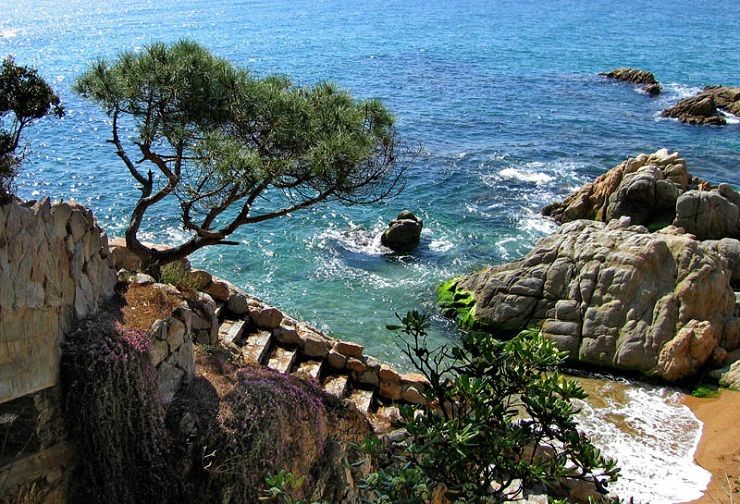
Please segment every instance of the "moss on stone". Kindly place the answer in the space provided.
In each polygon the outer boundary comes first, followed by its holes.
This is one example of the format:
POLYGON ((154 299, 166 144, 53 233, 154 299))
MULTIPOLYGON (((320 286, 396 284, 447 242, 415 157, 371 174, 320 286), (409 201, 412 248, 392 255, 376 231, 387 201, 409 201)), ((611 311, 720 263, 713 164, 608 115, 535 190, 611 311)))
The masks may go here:
POLYGON ((461 278, 453 278, 440 284, 437 289, 437 301, 439 306, 444 310, 446 315, 456 319, 459 325, 466 330, 478 329, 481 325, 475 316, 475 298, 473 293, 460 287, 461 278))

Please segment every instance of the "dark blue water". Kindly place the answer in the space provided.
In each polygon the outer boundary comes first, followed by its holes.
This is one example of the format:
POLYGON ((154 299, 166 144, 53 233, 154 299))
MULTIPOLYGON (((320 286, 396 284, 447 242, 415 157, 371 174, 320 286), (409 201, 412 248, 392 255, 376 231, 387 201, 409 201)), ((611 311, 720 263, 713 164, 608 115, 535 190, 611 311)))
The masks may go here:
MULTIPOLYGON (((18 62, 35 66, 58 90, 68 111, 65 119, 38 123, 27 137, 31 150, 18 184, 22 197, 48 196, 84 201, 113 236, 121 233, 137 193, 124 168, 105 141, 110 131, 104 114, 72 93, 70 86, 91 61, 160 40, 195 39, 217 53, 260 74, 283 72, 302 85, 332 79, 359 97, 380 97, 394 113, 405 142, 423 145, 423 153, 409 169, 406 190, 398 197, 370 207, 323 206, 241 230, 237 237, 242 246, 213 248, 196 254, 192 262, 212 270, 286 310, 336 334, 364 342, 372 354, 401 364, 394 340, 383 327, 398 312, 417 307, 433 309, 433 287, 441 280, 491 263, 518 257, 553 226, 538 216, 539 208, 629 156, 663 147, 681 151, 696 175, 740 185, 740 125, 719 128, 693 127, 658 118, 659 110, 706 83, 740 84, 740 3, 736 0, 627 2, 583 1, 302 1, 280 2, 244 1, 35 1, 3 0, 0 16, 0 53, 13 53, 18 62), (419 213, 426 223, 421 247, 409 257, 387 256, 376 243, 362 244, 365 231, 377 232, 403 207, 419 213), (665 85, 665 94, 654 100, 627 86, 605 81, 595 74, 623 64, 651 69, 665 85)), ((163 212, 146 222, 149 240, 175 243, 184 236, 175 215, 163 212)), ((442 342, 454 337, 454 328, 439 318, 433 339, 442 342)))

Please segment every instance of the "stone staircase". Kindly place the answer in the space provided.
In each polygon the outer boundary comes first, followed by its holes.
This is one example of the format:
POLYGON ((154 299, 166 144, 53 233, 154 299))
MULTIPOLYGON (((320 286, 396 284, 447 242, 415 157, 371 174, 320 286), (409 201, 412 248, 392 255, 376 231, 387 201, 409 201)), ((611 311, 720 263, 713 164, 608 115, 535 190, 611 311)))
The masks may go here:
POLYGON ((282 373, 287 373, 314 381, 327 392, 341 398, 350 400, 357 408, 368 416, 378 430, 382 430, 398 416, 398 404, 420 405, 424 403, 423 392, 427 384, 423 376, 414 373, 403 374, 371 357, 364 354, 364 347, 356 343, 331 339, 317 330, 282 314, 277 310, 250 296, 247 309, 242 314, 235 314, 224 305, 218 307, 219 330, 218 335, 219 343, 242 357, 244 364, 262 365, 282 373))

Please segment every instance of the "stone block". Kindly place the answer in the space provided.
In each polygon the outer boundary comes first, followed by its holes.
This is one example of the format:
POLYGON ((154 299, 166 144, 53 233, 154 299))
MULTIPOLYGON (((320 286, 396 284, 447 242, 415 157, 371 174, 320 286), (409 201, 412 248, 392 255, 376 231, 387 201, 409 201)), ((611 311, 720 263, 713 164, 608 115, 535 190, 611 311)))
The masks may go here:
POLYGON ((229 298, 230 294, 229 286, 226 282, 220 281, 214 281, 202 289, 205 293, 209 294, 214 300, 221 302, 227 302, 229 298))
POLYGON ((298 345, 302 347, 304 346, 304 340, 299 333, 298 329, 295 325, 287 323, 284 320, 278 327, 272 330, 272 333, 276 340, 282 344, 289 345, 298 345))
POLYGON ((369 369, 357 375, 357 381, 362 384, 374 386, 378 386, 379 384, 378 372, 375 370, 369 369))
POLYGON ((163 403, 167 404, 171 402, 184 379, 186 375, 185 371, 166 361, 161 363, 157 370, 159 378, 159 393, 163 403))
POLYGON ((329 366, 335 369, 341 370, 345 368, 347 362, 347 358, 343 355, 339 353, 332 349, 327 355, 326 360, 329 366))
POLYGON ((246 295, 238 292, 233 292, 230 296, 226 304, 229 311, 235 315, 239 316, 249 313, 249 308, 248 299, 246 295))
POLYGON ((255 308, 249 307, 249 317, 258 328, 268 330, 273 330, 280 326, 283 316, 282 312, 276 308, 272 307, 255 308))
POLYGON ((213 277, 210 273, 204 270, 195 269, 188 272, 189 281, 193 283, 193 288, 199 291, 205 289, 208 285, 212 283, 213 277))
POLYGON ((411 403, 421 405, 426 403, 426 400, 422 394, 414 387, 407 387, 403 392, 401 396, 401 400, 411 403))
POLYGON ((158 339, 153 339, 152 341, 150 354, 151 362, 155 367, 168 358, 170 354, 169 347, 167 341, 158 339))
POLYGON ((363 356, 364 346, 353 342, 337 341, 334 345, 334 350, 345 356, 359 358, 363 356))
POLYGON ((365 372, 368 368, 366 364, 362 361, 356 358, 350 357, 347 361, 346 367, 351 371, 357 373, 361 373, 365 372))
POLYGON ((400 399, 404 390, 401 386, 399 382, 384 381, 380 380, 379 392, 382 397, 395 401, 400 399))
POLYGON ((401 381, 401 375, 394 369, 386 364, 382 364, 379 370, 379 377, 381 381, 386 381, 400 383, 401 381))
POLYGON ((422 374, 417 373, 409 373, 401 375, 401 380, 403 384, 407 387, 411 386, 417 388, 417 390, 422 390, 430 385, 428 381, 422 374))
POLYGON ((328 355, 331 346, 329 341, 319 335, 309 332, 305 332, 305 341, 303 349, 303 352, 306 356, 313 357, 323 358, 328 355))

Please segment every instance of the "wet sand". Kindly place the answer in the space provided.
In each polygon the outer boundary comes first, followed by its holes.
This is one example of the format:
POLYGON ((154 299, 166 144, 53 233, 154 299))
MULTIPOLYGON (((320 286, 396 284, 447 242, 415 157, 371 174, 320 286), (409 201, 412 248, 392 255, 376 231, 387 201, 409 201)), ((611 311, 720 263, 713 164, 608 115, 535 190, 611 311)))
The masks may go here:
MULTIPOLYGON (((689 503, 693 504, 723 504, 732 502, 727 492, 731 490, 740 492, 740 393, 724 389, 718 398, 701 399, 687 396, 684 402, 704 425, 700 442, 694 457, 697 464, 712 473, 712 478, 707 489, 702 497, 689 503)), ((735 502, 740 502, 740 493, 734 493, 732 497, 735 502)))

